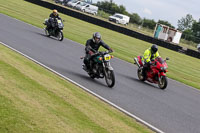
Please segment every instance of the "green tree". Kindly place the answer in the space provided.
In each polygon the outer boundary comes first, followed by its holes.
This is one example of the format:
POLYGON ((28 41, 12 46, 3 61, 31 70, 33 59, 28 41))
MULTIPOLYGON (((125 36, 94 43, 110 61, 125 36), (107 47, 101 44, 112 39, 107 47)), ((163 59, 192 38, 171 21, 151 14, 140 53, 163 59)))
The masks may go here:
POLYGON ((140 25, 142 23, 142 19, 141 18, 137 13, 132 13, 134 14, 129 14, 130 18, 130 22, 133 23, 140 25))
POLYGON ((152 20, 144 18, 143 21, 143 27, 148 27, 146 28, 154 29, 156 25, 156 23, 152 18, 152 20))
POLYGON ((158 23, 168 26, 172 28, 175 28, 172 24, 167 21, 161 20, 159 20, 158 23))
POLYGON ((194 21, 194 22, 192 26, 192 31, 195 38, 195 40, 194 41, 198 43, 200 43, 200 21, 198 22, 194 21))
POLYGON ((183 31, 182 38, 189 41, 194 41, 194 39, 195 39, 193 35, 193 31, 191 29, 187 29, 183 31))
POLYGON ((129 14, 126 10, 126 9, 123 5, 119 5, 119 7, 115 2, 114 4, 113 0, 110 0, 110 2, 108 1, 98 1, 96 5, 101 9, 108 13, 114 14, 115 13, 119 13, 127 15, 129 14))
POLYGON ((178 19, 178 29, 182 31, 186 30, 187 29, 191 29, 192 27, 193 22, 194 20, 192 16, 193 15, 187 14, 186 17, 182 17, 179 21, 178 19))

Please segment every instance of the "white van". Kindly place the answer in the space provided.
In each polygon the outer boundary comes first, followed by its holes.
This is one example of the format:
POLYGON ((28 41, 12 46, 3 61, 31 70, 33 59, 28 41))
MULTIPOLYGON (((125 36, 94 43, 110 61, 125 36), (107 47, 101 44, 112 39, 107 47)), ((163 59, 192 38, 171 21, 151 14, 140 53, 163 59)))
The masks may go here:
POLYGON ((95 15, 97 15, 98 11, 98 7, 93 5, 88 4, 88 5, 85 6, 82 11, 88 13, 95 15))
POLYGON ((68 2, 67 5, 68 6, 74 8, 76 5, 81 3, 81 1, 76 0, 72 0, 68 2))
POLYGON ((110 21, 120 24, 128 25, 130 18, 130 17, 122 14, 116 13, 112 16, 109 16, 109 21, 110 21))

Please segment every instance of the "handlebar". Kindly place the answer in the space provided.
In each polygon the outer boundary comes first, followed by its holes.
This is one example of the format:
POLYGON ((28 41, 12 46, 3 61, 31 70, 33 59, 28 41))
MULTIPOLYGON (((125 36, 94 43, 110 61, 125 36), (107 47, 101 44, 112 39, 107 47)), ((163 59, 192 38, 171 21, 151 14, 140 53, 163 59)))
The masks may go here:
POLYGON ((113 52, 111 51, 107 50, 109 51, 97 51, 96 54, 100 54, 103 55, 108 54, 113 52))

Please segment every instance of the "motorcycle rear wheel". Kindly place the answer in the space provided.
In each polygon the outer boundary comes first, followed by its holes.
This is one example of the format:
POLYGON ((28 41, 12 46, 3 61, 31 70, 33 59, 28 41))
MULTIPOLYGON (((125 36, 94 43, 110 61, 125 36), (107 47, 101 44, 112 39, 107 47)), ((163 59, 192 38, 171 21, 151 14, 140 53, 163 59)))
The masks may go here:
POLYGON ((50 35, 48 31, 47 31, 45 27, 44 31, 45 29, 45 35, 48 37, 50 37, 50 35))
POLYGON ((108 87, 112 88, 115 84, 115 78, 114 71, 112 70, 107 70, 105 76, 105 80, 108 86, 108 87))
POLYGON ((161 76, 159 81, 158 84, 159 88, 164 90, 164 88, 165 90, 168 84, 168 81, 166 76, 161 76))
POLYGON ((96 76, 95 75, 91 73, 90 75, 89 73, 90 78, 94 79, 96 76))

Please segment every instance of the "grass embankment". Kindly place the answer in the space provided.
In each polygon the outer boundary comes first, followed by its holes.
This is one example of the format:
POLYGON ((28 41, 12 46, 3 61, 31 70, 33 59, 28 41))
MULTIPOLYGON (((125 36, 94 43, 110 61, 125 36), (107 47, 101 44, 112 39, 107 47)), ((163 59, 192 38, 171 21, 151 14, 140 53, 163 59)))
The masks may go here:
POLYGON ((56 133, 54 132, 73 133, 79 132, 86 133, 92 133, 97 132, 101 133, 108 132, 115 133, 113 132, 129 133, 127 132, 142 133, 153 132, 143 126, 124 114, 108 105, 97 98, 87 93, 78 87, 59 77, 22 56, 12 51, 0 44, 0 115, 0 133, 13 132, 19 133, 32 132, 41 132, 43 133, 48 132, 56 133))
MULTIPOLYGON (((133 62, 132 58, 143 53, 147 48, 151 46, 151 44, 145 42, 113 31, 91 24, 72 17, 66 15, 60 14, 63 19, 66 20, 65 25, 64 33, 65 37, 85 45, 85 41, 89 38, 91 38, 92 33, 98 31, 102 34, 104 41, 108 44, 115 50, 114 55, 129 62, 133 62)), ((173 79, 177 80, 186 84, 200 89, 200 73, 199 68, 200 64, 200 60, 195 58, 191 57, 160 47, 159 49, 161 57, 169 57, 170 61, 168 62, 169 70, 168 76, 173 79)), ((9 0, 5 1, 0 1, 0 12, 16 18, 26 22, 42 28, 44 27, 43 24, 44 19, 47 18, 52 11, 48 9, 32 4, 22 0, 9 0)))

